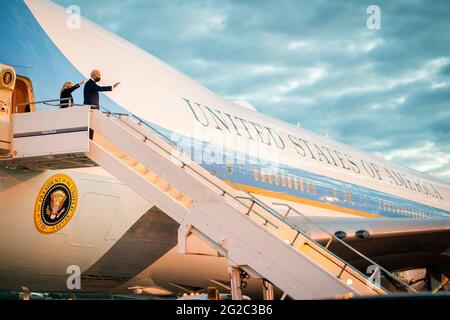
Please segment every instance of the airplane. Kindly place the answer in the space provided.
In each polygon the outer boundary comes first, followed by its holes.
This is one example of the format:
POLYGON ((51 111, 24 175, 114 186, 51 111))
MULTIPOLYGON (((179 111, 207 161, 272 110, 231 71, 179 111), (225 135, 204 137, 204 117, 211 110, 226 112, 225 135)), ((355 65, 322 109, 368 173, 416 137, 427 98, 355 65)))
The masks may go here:
MULTIPOLYGON (((0 16, 2 48, 0 52, 0 147, 5 157, 9 147, 12 114, 55 111, 56 107, 37 102, 58 100, 62 83, 90 78, 91 69, 102 70, 101 84, 121 82, 119 88, 101 95, 102 106, 109 110, 135 115, 159 129, 195 161, 235 189, 254 195, 281 213, 314 239, 322 243, 328 241, 323 227, 386 268, 406 277, 412 273, 411 284, 425 278, 420 290, 445 289, 444 279, 450 277, 450 185, 429 175, 418 172, 258 112, 254 106, 244 101, 224 99, 140 48, 83 18, 77 28, 67 23, 74 16, 65 9, 47 0, 26 0, 22 1, 2 1, 0 16), (16 74, 14 88, 6 90, 12 71, 16 74)), ((0 289, 17 291, 24 286, 35 292, 71 291, 67 288, 67 267, 80 266, 83 292, 131 292, 159 296, 175 296, 202 292, 214 285, 227 293, 231 289, 226 259, 195 235, 189 236, 188 247, 193 254, 182 255, 177 252, 177 223, 161 210, 101 167, 74 168, 42 171, 3 166, 0 171, 0 289), (56 174, 77 186, 77 207, 60 228, 44 230, 34 214, 40 195, 52 186, 48 183, 56 174)), ((361 261, 336 245, 330 249, 363 269, 361 261)), ((259 284, 250 278, 245 294, 258 298, 259 284)), ((82 88, 74 93, 75 101, 82 102, 82 88)), ((53 202, 63 201, 65 195, 55 193, 53 202)))

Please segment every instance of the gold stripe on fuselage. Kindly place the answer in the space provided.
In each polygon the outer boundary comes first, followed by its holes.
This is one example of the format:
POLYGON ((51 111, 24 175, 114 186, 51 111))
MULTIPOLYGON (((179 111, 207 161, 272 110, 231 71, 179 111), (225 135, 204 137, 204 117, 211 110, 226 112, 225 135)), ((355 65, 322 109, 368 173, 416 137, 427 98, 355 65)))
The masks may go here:
POLYGON ((250 186, 242 184, 235 183, 225 180, 224 181, 228 184, 235 189, 240 190, 244 190, 254 194, 256 194, 264 196, 288 201, 321 208, 331 210, 362 217, 371 218, 384 218, 383 216, 376 214, 353 209, 339 206, 334 204, 326 203, 321 202, 305 198, 303 198, 291 195, 250 186))

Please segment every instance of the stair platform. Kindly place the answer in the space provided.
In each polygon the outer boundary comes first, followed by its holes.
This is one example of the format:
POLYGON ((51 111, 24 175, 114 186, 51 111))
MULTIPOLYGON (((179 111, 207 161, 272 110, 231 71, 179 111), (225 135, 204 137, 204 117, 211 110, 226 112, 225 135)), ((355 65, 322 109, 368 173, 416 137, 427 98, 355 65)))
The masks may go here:
POLYGON ((33 170, 49 170, 96 166, 96 163, 87 157, 86 154, 89 150, 89 138, 90 106, 83 106, 71 108, 60 109, 38 112, 14 114, 12 120, 12 141, 10 153, 0 156, 0 166, 11 168, 23 168, 33 170))

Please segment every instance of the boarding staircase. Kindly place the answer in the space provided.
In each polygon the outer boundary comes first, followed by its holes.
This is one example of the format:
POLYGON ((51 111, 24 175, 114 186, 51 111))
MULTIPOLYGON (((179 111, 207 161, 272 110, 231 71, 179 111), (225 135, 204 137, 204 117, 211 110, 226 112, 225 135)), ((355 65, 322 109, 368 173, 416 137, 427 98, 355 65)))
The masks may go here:
MULTIPOLYGON (((93 140, 88 140, 85 126, 79 124, 75 125, 85 135, 76 152, 53 152, 44 159, 51 169, 52 160, 61 161, 68 167, 99 165, 163 211, 180 225, 178 233, 178 247, 180 253, 186 253, 186 239, 191 234, 195 234, 211 245, 220 254, 228 259, 230 266, 239 268, 256 277, 268 280, 293 299, 345 298, 359 296, 386 294, 387 290, 327 249, 332 241, 339 242, 366 260, 405 291, 414 291, 408 285, 357 251, 328 231, 330 239, 326 246, 317 243, 280 213, 253 195, 233 188, 179 151, 168 137, 141 119, 131 115, 87 109, 88 125, 94 132, 93 140)), ((16 157, 2 160, 15 165, 26 166, 27 159, 32 159, 34 164, 43 165, 39 161, 44 155, 35 154, 31 156, 16 150, 16 157)), ((52 112, 67 112, 61 110, 52 112)))

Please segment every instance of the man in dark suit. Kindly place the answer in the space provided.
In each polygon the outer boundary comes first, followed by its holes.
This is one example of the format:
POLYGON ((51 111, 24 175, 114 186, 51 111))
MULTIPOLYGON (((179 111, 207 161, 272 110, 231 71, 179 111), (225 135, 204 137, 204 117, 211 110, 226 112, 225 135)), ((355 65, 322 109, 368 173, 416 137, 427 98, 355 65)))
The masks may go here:
POLYGON ((96 83, 101 80, 101 72, 98 70, 93 70, 91 73, 91 78, 86 83, 84 87, 84 105, 91 105, 93 109, 99 109, 100 104, 99 101, 99 92, 110 91, 117 87, 121 83, 117 83, 112 86, 100 86, 96 83))
MULTIPOLYGON (((118 86, 120 82, 117 83, 112 86, 100 86, 96 84, 101 80, 101 72, 98 70, 93 70, 91 73, 91 78, 85 83, 84 90, 84 105, 91 105, 91 109, 99 109, 100 104, 99 101, 99 92, 111 91, 118 86)), ((94 131, 89 127, 89 137, 92 141, 94 137, 94 131)))

